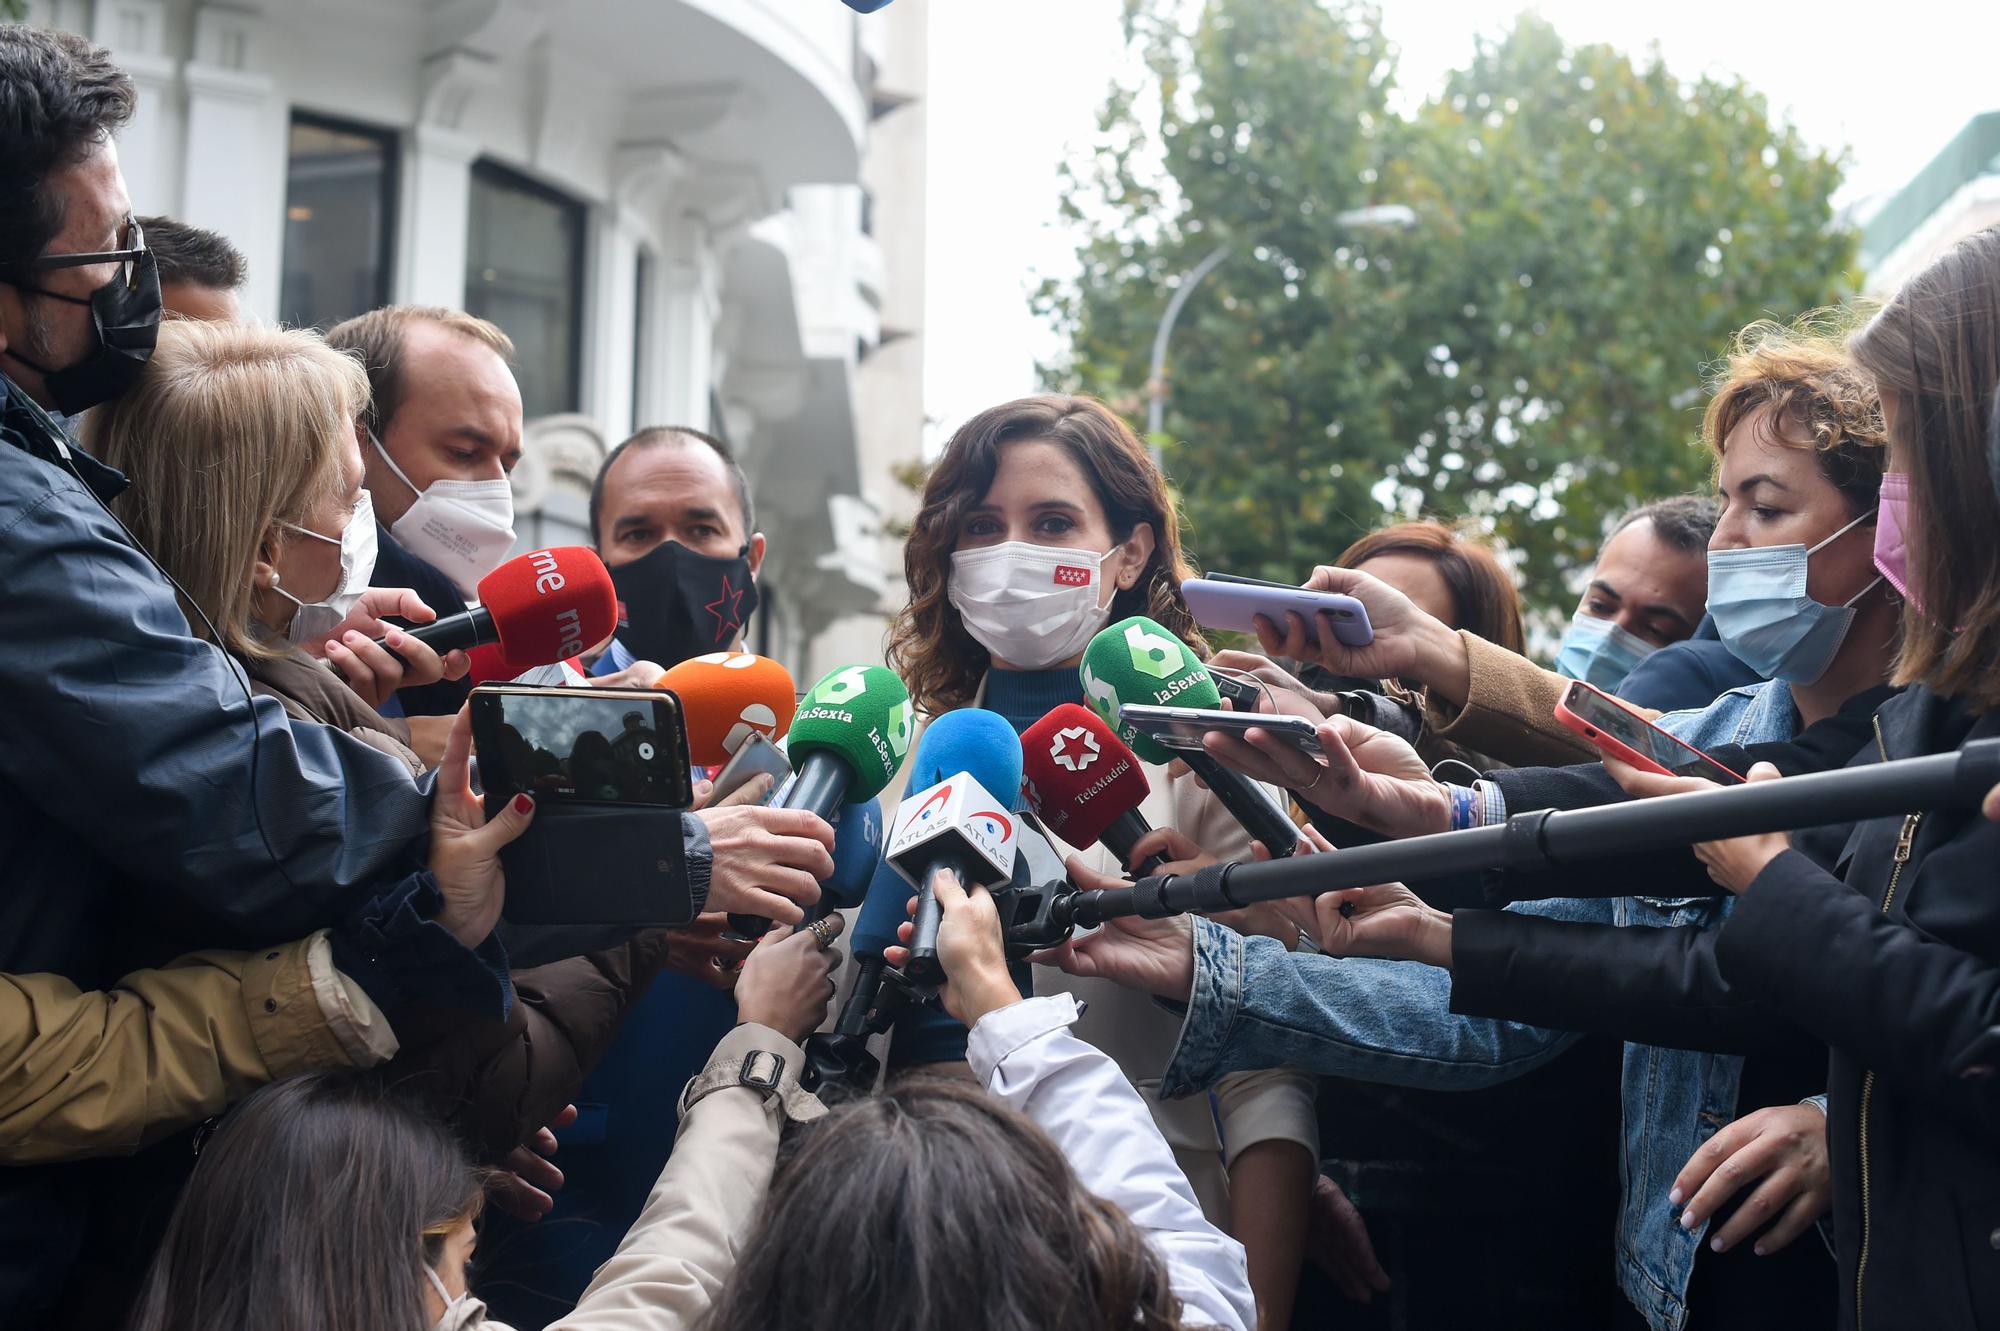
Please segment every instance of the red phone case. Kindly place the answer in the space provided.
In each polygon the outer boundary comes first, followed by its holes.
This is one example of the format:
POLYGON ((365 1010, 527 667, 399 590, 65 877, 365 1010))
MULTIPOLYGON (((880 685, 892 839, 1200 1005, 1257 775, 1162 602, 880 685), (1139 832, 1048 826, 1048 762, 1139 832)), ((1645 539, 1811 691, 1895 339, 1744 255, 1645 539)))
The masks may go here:
MULTIPOLYGON (((1553 713, 1559 722, 1597 747, 1602 752, 1645 772, 1667 776, 1688 775, 1671 771, 1648 756, 1643 755, 1570 710, 1560 698, 1553 713)), ((1609 695, 1593 689, 1600 696, 1631 714, 1638 723, 1663 735, 1692 754, 1706 760, 1708 764, 1742 782, 1743 778, 1699 750, 1653 725, 1609 695)))

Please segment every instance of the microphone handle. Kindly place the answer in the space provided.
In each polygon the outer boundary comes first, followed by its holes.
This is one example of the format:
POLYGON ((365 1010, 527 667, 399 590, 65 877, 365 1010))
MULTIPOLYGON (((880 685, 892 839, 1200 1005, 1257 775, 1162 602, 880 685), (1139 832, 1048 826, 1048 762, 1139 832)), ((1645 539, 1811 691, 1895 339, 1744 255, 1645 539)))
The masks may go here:
MULTIPOLYGON (((441 617, 429 624, 406 630, 408 636, 428 646, 441 656, 454 649, 465 649, 500 642, 490 608, 480 605, 459 613, 441 617)), ((376 645, 395 655, 383 639, 376 639, 376 645)))
POLYGON ((1133 877, 1144 877, 1152 874, 1167 861, 1163 853, 1155 853, 1136 865, 1132 859, 1133 848, 1137 842, 1153 830, 1143 815, 1135 808, 1121 815, 1110 824, 1100 836, 1099 841, 1133 877))
MULTIPOLYGON (((845 761, 830 752, 814 748, 805 755, 779 795, 768 807, 809 810, 831 824, 840 809, 853 775, 845 761)), ((769 931, 774 923, 770 919, 732 912, 727 918, 731 929, 740 938, 755 939, 769 931)))
POLYGON ((1295 853, 1300 833, 1286 812, 1263 789, 1204 750, 1190 750, 1177 753, 1254 840, 1264 843, 1274 860, 1289 858, 1295 853))
POLYGON ((904 974, 915 984, 928 990, 941 986, 945 977, 937 952, 937 942, 942 920, 942 909, 935 896, 935 884, 940 874, 951 873, 963 890, 969 882, 963 864, 957 856, 931 860, 917 894, 917 906, 913 921, 909 960, 903 968, 904 974))

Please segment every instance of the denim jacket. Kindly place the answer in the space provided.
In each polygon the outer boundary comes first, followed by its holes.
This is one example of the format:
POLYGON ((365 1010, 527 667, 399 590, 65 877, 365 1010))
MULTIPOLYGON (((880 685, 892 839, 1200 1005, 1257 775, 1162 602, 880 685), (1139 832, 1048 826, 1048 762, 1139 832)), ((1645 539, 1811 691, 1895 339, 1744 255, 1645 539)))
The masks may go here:
MULTIPOLYGON (((1466 1090, 1506 1081, 1550 1060, 1578 1038, 1571 1033, 1450 1013, 1451 976, 1443 970, 1409 963, 1288 953, 1273 939, 1243 937, 1210 921, 1196 919, 1194 980, 1181 1039, 1161 1082, 1163 1096, 1194 1093, 1227 1071, 1288 1063, 1322 1073, 1429 1089, 1466 1090)), ((1743 1060, 1737 1057, 1627 1043, 1623 1060, 1624 1192, 1617 1230, 1618 1283, 1655 1331, 1680 1331, 1687 1319, 1686 1292, 1705 1229, 1683 1230, 1667 1199, 1676 1173, 1715 1130, 1735 1117, 1743 1060)), ((1668 713, 1657 724, 1696 747, 1789 739, 1799 730, 1799 717, 1785 684, 1765 681, 1730 691, 1702 710, 1668 713)), ((1552 899, 1508 907, 1554 919, 1645 927, 1720 926, 1734 898, 1646 898, 1552 899)))

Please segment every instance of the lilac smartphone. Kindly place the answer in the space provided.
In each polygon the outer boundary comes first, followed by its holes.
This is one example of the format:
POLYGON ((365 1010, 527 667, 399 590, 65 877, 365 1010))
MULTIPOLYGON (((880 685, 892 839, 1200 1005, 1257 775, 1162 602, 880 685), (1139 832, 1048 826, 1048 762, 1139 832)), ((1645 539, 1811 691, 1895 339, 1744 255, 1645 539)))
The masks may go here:
POLYGON ((1363 603, 1345 594, 1316 592, 1299 587, 1221 575, 1184 580, 1180 588, 1196 621, 1204 627, 1254 633, 1254 616, 1265 615, 1282 629, 1285 611, 1297 611, 1305 620, 1309 641, 1316 641, 1316 615, 1323 613, 1331 617, 1336 641, 1349 648, 1367 647, 1374 637, 1363 603))

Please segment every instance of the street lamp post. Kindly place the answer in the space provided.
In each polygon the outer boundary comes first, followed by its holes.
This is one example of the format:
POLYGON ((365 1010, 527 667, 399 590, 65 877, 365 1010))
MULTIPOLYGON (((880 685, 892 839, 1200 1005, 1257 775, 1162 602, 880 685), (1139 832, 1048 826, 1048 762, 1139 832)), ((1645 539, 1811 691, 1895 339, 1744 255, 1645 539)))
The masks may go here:
MULTIPOLYGON (((1229 256, 1232 247, 1226 242, 1207 255, 1184 276, 1170 297, 1153 340, 1147 388, 1148 394, 1147 434, 1149 447, 1156 465, 1161 463, 1161 448, 1157 438, 1164 428, 1164 414, 1167 396, 1166 358, 1171 335, 1182 309, 1197 285, 1229 256)), ((1353 229, 1405 229, 1415 225, 1417 215, 1407 205, 1389 204, 1342 211, 1334 217, 1334 225, 1353 229)))

